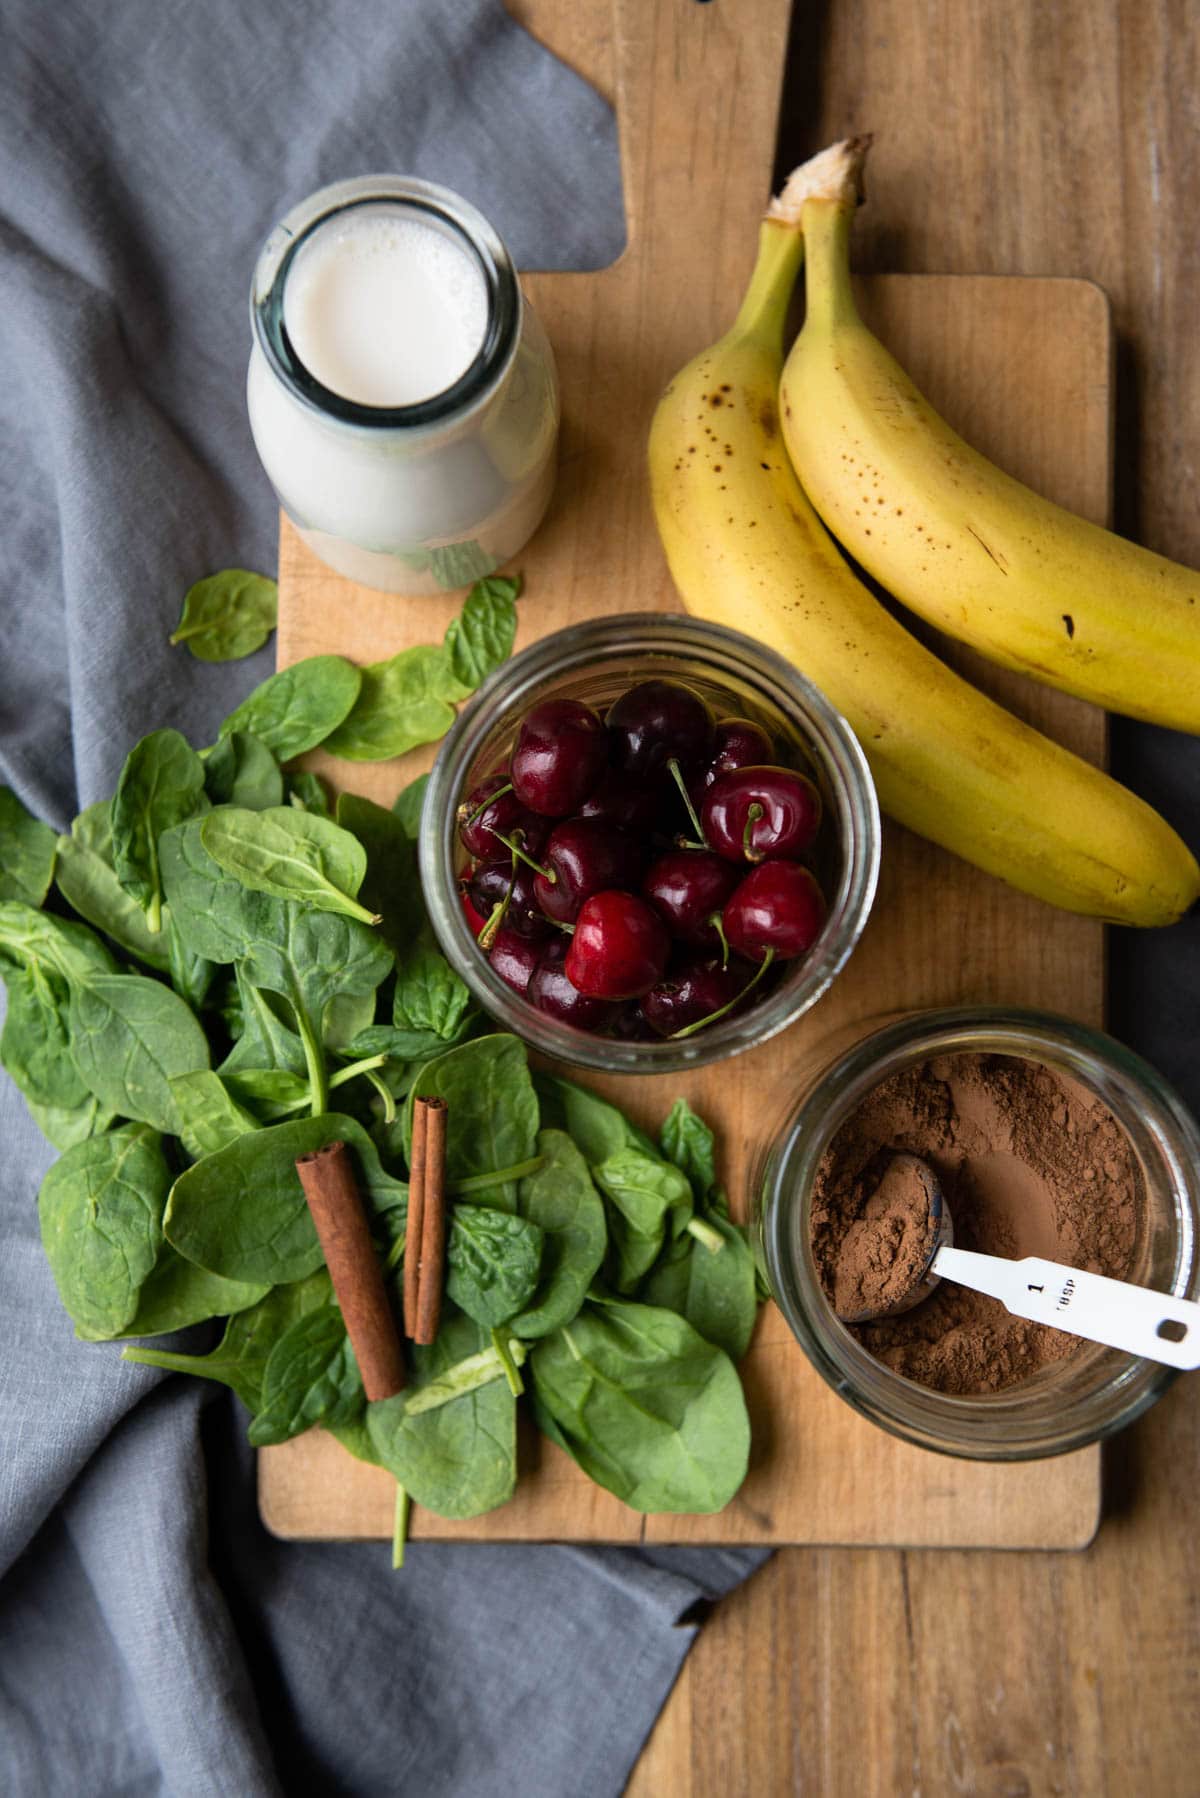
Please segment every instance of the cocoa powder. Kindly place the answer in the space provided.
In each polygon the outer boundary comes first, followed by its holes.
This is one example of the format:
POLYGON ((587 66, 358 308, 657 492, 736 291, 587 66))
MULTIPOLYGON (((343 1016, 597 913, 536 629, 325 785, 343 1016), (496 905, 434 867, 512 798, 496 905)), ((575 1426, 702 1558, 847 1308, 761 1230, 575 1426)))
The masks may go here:
MULTIPOLYGON (((1014 1259, 1033 1254, 1117 1278, 1128 1276, 1135 1245, 1139 1211, 1139 1179, 1129 1140, 1103 1103, 1082 1086, 1035 1062, 1000 1055, 943 1056, 907 1069, 877 1086, 836 1134, 817 1171, 811 1214, 813 1252, 823 1289, 836 1310, 866 1309, 842 1299, 886 1284, 885 1271, 871 1270, 866 1225, 884 1223, 901 1259, 916 1253, 903 1222, 905 1200, 893 1190, 891 1215, 880 1185, 893 1154, 903 1150, 924 1158, 935 1171, 952 1214, 957 1245, 1014 1259), (866 1218, 873 1202, 880 1217, 866 1218)), ((1001 1390, 1078 1350, 1077 1337, 1011 1316, 998 1301, 943 1280, 929 1297, 904 1314, 849 1328, 864 1347, 899 1374, 941 1391, 963 1394, 1001 1390)))

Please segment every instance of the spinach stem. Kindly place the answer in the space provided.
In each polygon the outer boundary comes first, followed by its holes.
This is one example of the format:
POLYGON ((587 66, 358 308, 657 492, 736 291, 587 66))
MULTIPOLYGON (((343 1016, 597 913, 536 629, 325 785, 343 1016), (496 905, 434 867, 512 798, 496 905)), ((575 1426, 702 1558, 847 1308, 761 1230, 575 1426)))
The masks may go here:
POLYGON ((491 1329, 491 1341, 502 1365, 508 1385, 514 1397, 520 1397, 525 1390, 523 1381, 510 1351, 510 1342, 506 1331, 498 1326, 491 1329))
POLYGON ((312 1116, 321 1116, 328 1108, 328 1088, 327 1073, 322 1050, 304 1004, 298 992, 294 991, 291 1000, 303 1048, 310 1085, 310 1103, 312 1116))
POLYGON ((402 1569, 404 1564, 405 1550, 409 1521, 410 1501, 407 1489, 397 1481, 392 1544, 392 1567, 394 1571, 402 1569))
MULTIPOLYGON (((383 1066, 389 1057, 382 1053, 343 1066, 327 1079, 327 1090, 331 1091, 345 1084, 353 1078, 364 1075, 370 1076, 374 1070, 383 1066)), ((302 1110, 311 1102, 307 1093, 303 1098, 292 1102, 285 1106, 279 1106, 273 1116, 281 1117, 296 1111, 302 1110)), ((392 1122, 395 1114, 393 1101, 392 1117, 385 1121, 392 1122)), ((385 1087, 379 1090, 387 1091, 385 1087)))
POLYGON ((387 1125, 394 1123, 396 1116, 396 1107, 394 1097, 386 1084, 373 1069, 364 1070, 366 1078, 380 1096, 383 1106, 383 1122, 387 1125))
POLYGON ((537 1172, 544 1164, 545 1156, 538 1157, 492 1172, 465 1177, 449 1184, 449 1196, 456 1198, 488 1190, 503 1182, 520 1179, 537 1172))
POLYGON ((710 1253, 715 1254, 721 1252, 725 1246, 724 1238, 715 1228, 700 1219, 693 1217, 687 1222, 686 1231, 710 1253))

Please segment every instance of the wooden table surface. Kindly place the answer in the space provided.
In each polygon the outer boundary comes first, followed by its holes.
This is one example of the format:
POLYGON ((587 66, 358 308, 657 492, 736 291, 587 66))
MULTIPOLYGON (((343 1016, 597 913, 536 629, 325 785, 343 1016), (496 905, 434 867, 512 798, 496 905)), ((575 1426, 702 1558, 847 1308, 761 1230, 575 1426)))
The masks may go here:
MULTIPOLYGON (((1155 1411, 1106 1450, 1106 1517, 1094 1546, 1081 1554, 787 1549, 717 1608, 704 1626, 629 1785, 630 1798, 772 1798, 781 1792, 871 1798, 1069 1794, 1085 1798, 1193 1798, 1200 1789, 1200 1414, 1195 1383, 1181 1381, 1155 1411)), ((1200 385, 1194 377, 1200 152, 1200 10, 1185 0, 797 0, 784 84, 779 174, 837 136, 875 131, 868 206, 855 232, 862 269, 1072 275, 1094 278, 1111 296, 1118 334, 1117 523, 1163 553, 1200 565, 1195 459, 1200 452, 1200 385)), ((568 22, 544 19, 537 0, 511 0, 512 12, 603 90, 612 73, 608 0, 578 0, 568 22)), ((731 32, 753 29, 753 0, 710 0, 731 32)))

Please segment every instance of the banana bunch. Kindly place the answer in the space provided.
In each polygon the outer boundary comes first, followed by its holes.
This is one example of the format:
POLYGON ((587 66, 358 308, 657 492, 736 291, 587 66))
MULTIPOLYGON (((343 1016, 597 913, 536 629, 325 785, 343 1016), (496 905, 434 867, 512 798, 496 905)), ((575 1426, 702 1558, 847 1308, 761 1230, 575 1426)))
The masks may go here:
POLYGON ((868 140, 855 138, 825 151, 817 179, 801 169, 807 305, 805 323, 785 365, 781 388, 785 440, 799 479, 828 528, 871 575, 912 611, 998 662, 1117 712, 1191 732, 1200 732, 1200 575, 1058 507, 996 468, 949 428, 858 316, 850 283, 849 243, 868 140), (866 483, 872 499, 869 517, 861 503, 866 483))
POLYGON ((1126 924, 1157 925, 1176 921, 1200 893, 1200 868, 1182 840, 1148 805, 1104 774, 1014 717, 948 669, 877 602, 845 563, 798 481, 783 440, 778 399, 787 304, 804 254, 801 221, 806 195, 831 179, 830 152, 794 175, 761 227, 757 264, 733 327, 675 376, 656 409, 649 442, 651 494, 671 573, 688 609, 766 642, 791 659, 847 718, 869 758, 883 808, 898 821, 1023 890, 1059 906, 1126 924))

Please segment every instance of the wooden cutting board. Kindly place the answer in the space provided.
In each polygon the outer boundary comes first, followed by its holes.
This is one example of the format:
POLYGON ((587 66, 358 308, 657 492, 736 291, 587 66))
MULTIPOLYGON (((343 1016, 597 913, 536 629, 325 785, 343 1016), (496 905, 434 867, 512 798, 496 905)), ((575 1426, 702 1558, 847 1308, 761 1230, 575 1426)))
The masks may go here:
MULTIPOLYGON (((525 576, 518 647, 572 622, 625 609, 680 609, 654 530, 644 471, 645 437, 657 394, 673 372, 728 325, 753 260, 758 216, 768 193, 788 8, 786 0, 755 0, 736 35, 718 7, 616 0, 616 88, 629 232, 626 255, 600 274, 527 276, 525 284, 558 353, 564 408, 559 484, 548 520, 516 564, 525 576)), ((734 1502, 716 1517, 642 1517, 590 1483, 559 1449, 529 1433, 517 1497, 491 1516, 459 1524, 413 1510, 416 1538, 1078 1548, 1089 1541, 1100 1518, 1100 1451, 1019 1467, 964 1463, 908 1447, 858 1417, 816 1376, 774 1306, 765 1307, 743 1370, 753 1420, 752 1470, 734 1502)), ((1103 1018, 1103 929, 1025 898, 898 828, 889 826, 877 907, 852 962, 813 1013, 763 1048, 689 1077, 586 1078, 653 1131, 680 1091, 717 1127, 734 1206, 745 1208, 747 1156, 796 1083, 796 1070, 825 1035, 893 1010, 963 1002, 1036 1004, 1096 1025, 1103 1018)), ((865 314, 930 397, 973 442, 1016 475, 1082 514, 1105 521, 1110 499, 1111 333, 1106 297, 1085 281, 885 275, 862 284, 865 314)), ((408 601, 355 587, 318 564, 284 520, 280 548, 279 665, 331 650, 365 663, 440 637, 461 596, 408 601)), ((280 1536, 346 1539, 391 1535, 394 1482, 351 1458, 321 1431, 260 1453, 260 1505, 265 1524, 280 1536)), ((1104 759, 1105 719, 1095 710, 943 645, 947 658, 1015 710, 1092 760, 1104 759)), ((330 780, 386 803, 433 758, 433 748, 385 765, 351 766, 313 758, 330 780)))

